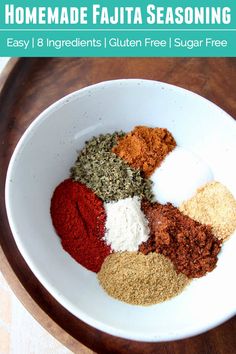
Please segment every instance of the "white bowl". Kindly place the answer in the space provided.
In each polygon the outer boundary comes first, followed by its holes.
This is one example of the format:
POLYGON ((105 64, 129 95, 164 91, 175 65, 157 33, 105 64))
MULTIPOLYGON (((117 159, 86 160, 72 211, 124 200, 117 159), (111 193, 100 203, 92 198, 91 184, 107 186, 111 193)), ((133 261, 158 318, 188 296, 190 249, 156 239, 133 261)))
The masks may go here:
POLYGON ((223 183, 236 195, 236 172, 234 168, 236 149, 236 123, 225 112, 209 101, 193 93, 174 86, 158 82, 143 80, 119 80, 97 84, 78 91, 63 98, 44 111, 29 127, 19 142, 10 162, 6 184, 6 201, 8 217, 13 234, 20 251, 31 269, 48 291, 69 311, 88 324, 113 335, 136 340, 149 341, 163 341, 179 339, 201 333, 225 321, 236 313, 236 284, 235 280, 236 258, 236 234, 224 244, 220 254, 217 268, 211 273, 204 277, 195 281, 180 295, 167 302, 147 307, 140 307, 126 304, 109 297, 99 285, 95 274, 87 270, 73 260, 63 249, 52 225, 49 210, 51 197, 54 189, 61 181, 69 176, 69 170, 77 156, 77 150, 81 148, 86 140, 94 135, 119 130, 129 131, 136 125, 144 125, 156 127, 165 127, 171 131, 178 144, 194 152, 205 160, 211 168, 215 179, 223 183))

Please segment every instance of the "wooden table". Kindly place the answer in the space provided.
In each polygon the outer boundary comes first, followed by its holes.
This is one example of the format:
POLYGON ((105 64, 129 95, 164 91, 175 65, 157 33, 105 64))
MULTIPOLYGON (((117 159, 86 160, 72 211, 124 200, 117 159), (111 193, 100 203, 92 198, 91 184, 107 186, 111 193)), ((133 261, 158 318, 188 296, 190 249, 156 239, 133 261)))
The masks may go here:
POLYGON ((24 305, 41 324, 52 334, 75 353, 90 353, 95 352, 104 354, 108 353, 163 354, 236 354, 236 317, 215 329, 204 334, 190 339, 166 343, 144 343, 126 340, 105 334, 87 325, 72 315, 57 302, 45 289, 39 282, 28 267, 17 248, 8 225, 5 208, 4 196, 5 176, 10 157, 20 137, 32 120, 46 107, 63 96, 82 87, 105 80, 123 78, 142 78, 158 80, 177 85, 191 90, 213 101, 236 118, 236 58, 111 58, 23 58, 12 59, 3 73, 0 84, 0 161, 1 165, 0 186, 0 261, 1 269, 13 290, 24 305))

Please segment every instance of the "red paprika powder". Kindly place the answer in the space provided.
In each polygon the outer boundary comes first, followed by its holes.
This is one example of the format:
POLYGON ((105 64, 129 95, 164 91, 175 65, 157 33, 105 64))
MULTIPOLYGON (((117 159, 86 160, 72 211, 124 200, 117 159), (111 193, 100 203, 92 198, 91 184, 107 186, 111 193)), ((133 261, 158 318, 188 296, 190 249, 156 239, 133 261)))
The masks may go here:
POLYGON ((72 181, 72 179, 67 179, 57 186, 53 194, 51 201, 51 216, 54 227, 61 240, 62 246, 75 260, 88 269, 94 272, 98 272, 105 258, 110 254, 111 250, 102 239, 105 232, 105 223, 106 215, 103 203, 91 190, 81 183, 72 181))

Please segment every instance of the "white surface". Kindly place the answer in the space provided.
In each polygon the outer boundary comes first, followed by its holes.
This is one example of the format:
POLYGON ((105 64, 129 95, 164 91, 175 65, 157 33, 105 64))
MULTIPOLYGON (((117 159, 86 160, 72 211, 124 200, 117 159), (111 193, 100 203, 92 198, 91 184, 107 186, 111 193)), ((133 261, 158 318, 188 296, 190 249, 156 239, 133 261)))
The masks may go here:
POLYGON ((106 217, 106 225, 105 223, 106 232, 104 238, 107 244, 111 246, 111 249, 116 252, 133 251, 138 251, 139 245, 147 240, 149 236, 149 231, 148 222, 143 213, 141 209, 141 200, 136 196, 132 198, 131 197, 119 200, 116 202, 105 203, 106 217))
POLYGON ((0 57, 0 71, 1 73, 3 69, 5 65, 6 65, 10 58, 8 57, 0 57))
POLYGON ((25 309, 12 292, 0 273, 0 348, 0 354, 40 354, 44 353, 51 354, 70 354, 71 352, 62 345, 45 330, 41 327, 25 309))
MULTIPOLYGON (((68 354, 72 353, 62 345, 44 329, 37 322, 26 310, 18 300, 11 290, 0 272, 0 354, 7 354, 9 353, 14 354, 40 354, 44 353, 51 354, 68 354)), ((0 56, 0 73, 10 58, 8 57, 4 58, 0 56)))
POLYGON ((163 204, 169 202, 177 207, 184 201, 186 201, 194 195, 199 188, 208 182, 213 180, 213 175, 210 168, 205 162, 195 154, 181 147, 177 146, 173 151, 168 154, 160 166, 160 167, 155 170, 151 177, 153 184, 153 192, 157 201, 163 204))
POLYGON ((209 165, 215 178, 227 186, 236 196, 236 170, 232 168, 236 150, 236 124, 226 113, 213 104, 197 95, 177 87, 157 82, 141 80, 120 80, 100 84, 83 89, 62 99, 43 112, 32 124, 22 138, 12 158, 7 179, 6 198, 8 215, 14 236, 20 250, 30 267, 49 292, 66 308, 84 321, 102 330, 115 335, 139 340, 158 341, 169 340, 197 334, 218 324, 236 313, 236 282, 233 282, 236 265, 236 239, 235 235, 225 244, 219 258, 218 266, 212 273, 194 282, 179 296, 167 302, 149 307, 132 306, 118 301, 108 296, 99 285, 95 274, 87 270, 74 261, 62 248, 59 239, 52 226, 49 212, 51 195, 56 185, 68 176, 70 167, 76 159, 77 152, 88 138, 95 135, 121 129, 127 131, 131 130, 135 125, 143 125, 165 127, 170 130, 179 145, 195 153, 209 165))

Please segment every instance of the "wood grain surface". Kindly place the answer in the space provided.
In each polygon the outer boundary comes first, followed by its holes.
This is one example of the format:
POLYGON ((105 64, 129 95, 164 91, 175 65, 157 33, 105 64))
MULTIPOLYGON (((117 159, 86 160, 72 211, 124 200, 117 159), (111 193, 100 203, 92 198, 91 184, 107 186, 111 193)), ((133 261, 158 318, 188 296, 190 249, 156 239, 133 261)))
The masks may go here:
POLYGON ((0 187, 0 260, 1 269, 13 290, 24 305, 45 328, 70 349, 75 353, 86 354, 94 352, 104 354, 108 353, 163 354, 236 354, 236 316, 222 325, 204 334, 192 338, 179 341, 162 343, 145 343, 126 340, 108 335, 89 326, 72 315, 57 302, 45 289, 39 282, 30 270, 19 252, 16 246, 9 227, 5 211, 4 192, 6 172, 11 155, 19 139, 27 127, 42 110, 63 96, 85 86, 106 80, 122 78, 144 78, 162 81, 180 86, 191 90, 213 101, 234 117, 236 117, 236 58, 230 58, 111 58, 23 58, 11 60, 1 79, 0 86, 0 162, 1 166, 0 187))

